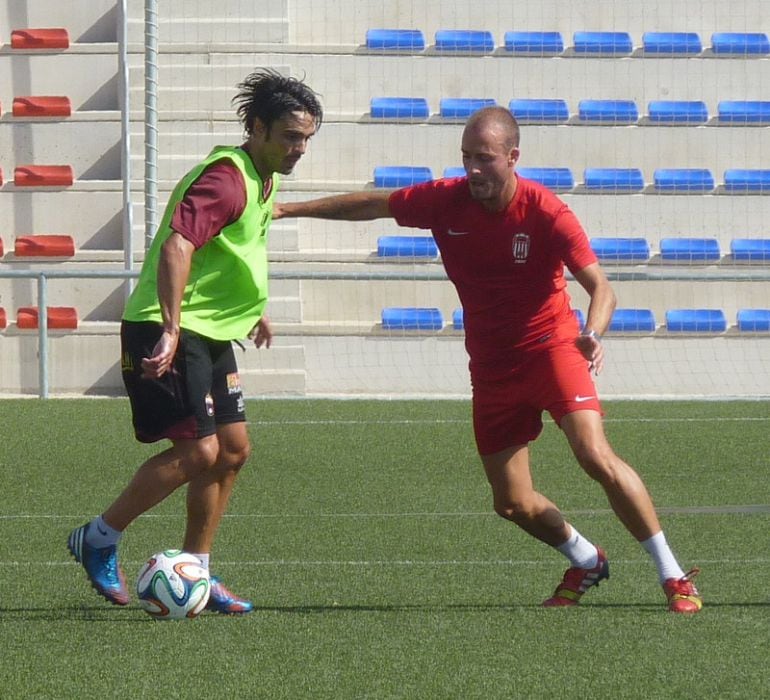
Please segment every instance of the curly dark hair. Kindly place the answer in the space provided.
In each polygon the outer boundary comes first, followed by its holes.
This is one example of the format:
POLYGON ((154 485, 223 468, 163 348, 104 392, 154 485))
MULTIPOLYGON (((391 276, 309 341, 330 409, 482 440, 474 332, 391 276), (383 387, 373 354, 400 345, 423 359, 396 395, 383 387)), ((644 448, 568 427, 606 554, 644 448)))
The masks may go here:
POLYGON ((238 86, 239 91, 232 101, 237 107, 236 111, 247 133, 251 136, 255 118, 259 118, 269 132, 273 122, 292 112, 306 112, 314 118, 316 129, 320 128, 323 117, 323 110, 316 93, 302 81, 291 77, 287 77, 272 69, 260 68, 248 75, 238 86))

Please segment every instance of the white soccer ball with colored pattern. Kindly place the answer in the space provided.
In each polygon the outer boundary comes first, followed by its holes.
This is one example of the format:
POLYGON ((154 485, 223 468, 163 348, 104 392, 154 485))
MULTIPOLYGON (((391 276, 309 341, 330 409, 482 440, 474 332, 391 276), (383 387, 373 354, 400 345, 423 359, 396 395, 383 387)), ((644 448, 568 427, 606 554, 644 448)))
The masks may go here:
POLYGON ((210 593, 210 581, 208 572, 194 555, 177 550, 166 550, 155 554, 144 564, 139 573, 136 589, 140 605, 149 615, 158 620, 174 620, 195 618, 205 609, 210 593))

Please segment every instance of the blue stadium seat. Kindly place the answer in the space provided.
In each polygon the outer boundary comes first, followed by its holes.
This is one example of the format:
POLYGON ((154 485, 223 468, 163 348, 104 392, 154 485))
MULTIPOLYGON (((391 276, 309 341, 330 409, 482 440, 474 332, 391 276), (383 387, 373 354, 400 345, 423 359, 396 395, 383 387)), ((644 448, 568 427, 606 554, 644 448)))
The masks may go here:
POLYGON ((466 174, 465 169, 461 166, 451 166, 444 169, 443 174, 443 178, 465 177, 466 174))
POLYGON ((661 259, 667 261, 702 262, 719 260, 721 253, 717 239, 707 238, 663 238, 660 243, 661 259))
POLYGON ((657 192, 698 193, 711 192, 715 186, 714 177, 708 169, 655 169, 653 176, 654 186, 657 192))
POLYGON ((438 250, 434 239, 430 236, 395 236, 381 236, 378 238, 377 257, 424 257, 435 258, 438 254, 438 250))
POLYGON ((453 311, 452 318, 452 325, 454 330, 464 330, 464 314, 462 308, 458 308, 453 311))
POLYGON ((561 53, 564 51, 564 41, 561 33, 556 31, 545 32, 537 31, 507 31, 504 36, 504 44, 505 50, 515 53, 533 54, 537 55, 561 53))
POLYGON ((392 330, 440 330, 444 324, 440 309, 436 308, 402 307, 385 307, 381 313, 381 320, 383 329, 392 330))
POLYGON ((497 104, 495 98, 442 98, 440 101, 440 117, 448 119, 465 119, 476 111, 485 107, 495 106, 497 104))
POLYGON ((720 101, 718 104, 718 115, 720 122, 746 124, 770 124, 770 101, 720 101))
POLYGON ((608 330, 618 332, 654 332, 656 328, 656 323, 652 309, 617 308, 613 313, 608 330))
POLYGON ((764 55, 770 53, 770 42, 766 33, 714 33, 711 37, 712 50, 714 54, 737 55, 764 55))
POLYGON ((740 309, 737 313, 737 324, 739 331, 748 332, 766 332, 770 331, 770 309, 740 309))
POLYGON ((636 122, 639 116, 637 107, 633 100, 593 100, 587 99, 579 101, 578 108, 578 115, 581 121, 621 124, 628 124, 636 122))
POLYGON ((644 179, 641 170, 636 168, 586 168, 584 172, 584 182, 586 189, 590 190, 620 192, 638 192, 644 189, 644 179))
POLYGON ((535 181, 553 190, 571 190, 575 185, 573 175, 569 168, 562 168, 520 167, 515 170, 521 177, 535 181))
POLYGON ((455 52, 459 51, 468 52, 479 52, 488 53, 493 51, 494 47, 494 40, 491 31, 467 30, 438 30, 435 34, 435 46, 437 50, 442 51, 455 52))
POLYGON ((424 35, 421 30, 403 29, 369 29, 366 34, 366 48, 373 50, 383 50, 416 51, 424 50, 426 45, 424 35))
POLYGON ((651 101, 648 106, 649 120, 654 123, 681 123, 690 124, 705 123, 708 119, 708 111, 704 102, 700 101, 651 101))
POLYGON ((698 54, 702 52, 702 44, 699 35, 693 32, 645 32, 643 35, 643 46, 645 53, 656 54, 683 54, 687 55, 698 54))
POLYGON ((722 332, 726 330, 727 324, 726 317, 723 311, 718 309, 674 309, 666 312, 666 330, 674 332, 722 332))
POLYGON ((512 99, 509 103, 509 109, 515 118, 521 122, 556 123, 566 122, 569 118, 569 111, 566 101, 562 99, 512 99))
POLYGON ((372 98, 370 104, 370 117, 378 119, 426 119, 429 115, 429 108, 426 98, 402 97, 379 97, 377 98, 372 98))
POLYGON ((592 238, 590 242, 592 249, 600 261, 629 262, 646 262, 650 257, 650 247, 647 239, 636 237, 627 238, 621 237, 603 237, 601 238, 592 238))
POLYGON ((736 193, 763 193, 770 192, 770 170, 760 170, 730 169, 725 171, 724 176, 724 187, 727 192, 736 193))
POLYGON ((590 31, 578 31, 573 34, 574 49, 575 53, 582 54, 628 54, 632 52, 633 48, 632 40, 629 33, 625 32, 590 31))
POLYGON ((770 262, 770 239, 733 239, 730 245, 731 253, 735 261, 755 261, 770 262))
POLYGON ((433 178, 432 170, 428 167, 398 166, 379 166, 374 169, 374 183, 375 187, 388 188, 397 188, 432 180, 433 178))

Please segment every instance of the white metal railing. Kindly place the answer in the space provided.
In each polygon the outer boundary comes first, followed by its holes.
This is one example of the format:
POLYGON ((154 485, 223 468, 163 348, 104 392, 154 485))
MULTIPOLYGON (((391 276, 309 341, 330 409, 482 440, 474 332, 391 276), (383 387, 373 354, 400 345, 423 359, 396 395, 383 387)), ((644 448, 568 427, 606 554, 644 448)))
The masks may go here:
POLYGON ((37 297, 39 313, 38 318, 38 396, 44 399, 49 397, 48 336, 48 320, 47 316, 48 298, 48 279, 85 278, 117 278, 132 279, 138 277, 139 272, 131 270, 70 271, 58 270, 0 270, 0 278, 18 278, 37 279, 37 297))
POLYGON ((145 241, 145 249, 149 248, 157 228, 158 196, 158 110, 157 106, 158 90, 158 0, 145 0, 145 14, 144 27, 145 47, 144 58, 145 80, 145 241))

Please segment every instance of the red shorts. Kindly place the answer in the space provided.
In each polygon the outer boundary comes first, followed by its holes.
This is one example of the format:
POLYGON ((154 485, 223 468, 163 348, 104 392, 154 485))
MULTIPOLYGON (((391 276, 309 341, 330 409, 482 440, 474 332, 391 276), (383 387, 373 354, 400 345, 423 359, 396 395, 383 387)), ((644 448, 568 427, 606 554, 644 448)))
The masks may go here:
POLYGON ((541 412, 547 410, 558 425, 565 415, 580 410, 593 410, 602 413, 601 405, 585 359, 570 339, 557 341, 529 351, 522 362, 503 376, 493 380, 472 376, 473 392, 473 415, 474 431, 478 450, 481 455, 493 454, 514 445, 525 444, 537 438, 543 427, 541 412))

